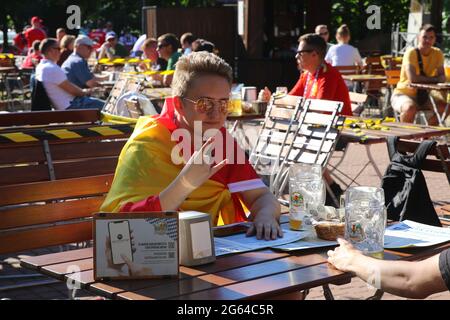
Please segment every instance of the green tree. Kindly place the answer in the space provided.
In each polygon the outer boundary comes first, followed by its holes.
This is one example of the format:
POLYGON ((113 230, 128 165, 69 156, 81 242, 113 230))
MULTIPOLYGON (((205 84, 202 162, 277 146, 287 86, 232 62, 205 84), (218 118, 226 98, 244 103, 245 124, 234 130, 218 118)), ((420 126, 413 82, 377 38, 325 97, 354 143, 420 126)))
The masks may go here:
POLYGON ((378 31, 374 30, 369 32, 375 32, 390 33, 392 28, 393 23, 399 23, 402 30, 406 29, 408 20, 410 4, 410 0, 383 1, 381 0, 347 0, 343 1, 335 1, 332 6, 332 20, 330 24, 332 29, 335 30, 344 23, 348 25, 351 30, 353 39, 358 40, 364 38, 367 34, 366 21, 369 16, 366 12, 366 10, 369 6, 374 5, 381 7, 381 25, 382 29, 378 31))

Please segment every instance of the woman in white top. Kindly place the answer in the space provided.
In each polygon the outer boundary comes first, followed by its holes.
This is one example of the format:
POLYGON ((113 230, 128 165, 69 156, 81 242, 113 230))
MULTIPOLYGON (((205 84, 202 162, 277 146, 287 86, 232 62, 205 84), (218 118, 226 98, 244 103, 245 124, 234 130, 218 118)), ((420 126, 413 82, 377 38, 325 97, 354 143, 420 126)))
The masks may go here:
POLYGON ((356 65, 361 66, 363 65, 362 59, 358 50, 358 49, 349 44, 351 36, 350 35, 350 31, 347 25, 344 24, 337 30, 336 35, 336 39, 338 44, 334 45, 329 49, 327 54, 325 60, 333 66, 352 66, 356 65))

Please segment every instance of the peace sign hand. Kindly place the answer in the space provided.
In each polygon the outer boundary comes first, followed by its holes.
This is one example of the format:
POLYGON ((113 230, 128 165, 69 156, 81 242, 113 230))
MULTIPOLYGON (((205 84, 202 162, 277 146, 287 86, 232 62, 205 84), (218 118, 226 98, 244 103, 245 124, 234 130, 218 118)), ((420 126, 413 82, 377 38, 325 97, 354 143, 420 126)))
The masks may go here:
POLYGON ((193 191, 202 185, 210 178, 223 168, 228 163, 228 159, 223 160, 218 165, 213 166, 214 160, 211 154, 213 147, 214 138, 210 138, 201 148, 200 150, 194 152, 194 153, 188 161, 183 169, 180 173, 178 177, 179 180, 184 187, 192 191, 193 191))

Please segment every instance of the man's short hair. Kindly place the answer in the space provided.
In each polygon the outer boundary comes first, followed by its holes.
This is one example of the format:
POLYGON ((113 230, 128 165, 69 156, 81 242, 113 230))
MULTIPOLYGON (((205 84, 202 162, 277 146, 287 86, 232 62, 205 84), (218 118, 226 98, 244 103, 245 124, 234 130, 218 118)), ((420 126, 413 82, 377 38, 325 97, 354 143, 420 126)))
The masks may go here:
POLYGON ((196 40, 193 34, 189 32, 187 32, 182 35, 180 39, 180 43, 182 44, 186 42, 188 42, 190 46, 195 40, 196 40))
POLYGON ((299 38, 299 42, 305 42, 309 49, 316 51, 320 57, 324 58, 326 54, 327 48, 327 44, 324 39, 320 36, 316 34, 311 33, 303 35, 299 38))
POLYGON ((160 42, 164 42, 164 43, 172 46, 173 52, 176 52, 180 47, 180 42, 177 37, 174 34, 168 33, 159 37, 158 40, 160 42))
POLYGON ((39 47, 42 54, 45 55, 46 55, 51 48, 56 44, 57 46, 58 42, 57 39, 51 38, 46 38, 41 42, 40 47, 39 47))
POLYGON ((192 44, 192 51, 195 52, 208 51, 206 52, 214 53, 215 47, 215 45, 211 42, 208 41, 204 39, 196 39, 192 44))
POLYGON ((57 34, 61 32, 65 32, 67 31, 63 28, 58 28, 56 32, 57 34))
POLYGON ((194 52, 186 56, 182 56, 177 62, 172 84, 172 93, 174 96, 185 97, 188 91, 192 86, 195 80, 204 75, 214 75, 219 76, 227 80, 231 87, 231 85, 233 80, 232 69, 225 60, 212 53, 206 52, 194 52))
POLYGON ((437 34, 437 31, 434 25, 430 24, 425 24, 420 28, 419 33, 422 31, 429 32, 435 32, 433 33, 437 34))
POLYGON ((149 38, 145 40, 141 48, 143 51, 146 48, 148 48, 152 46, 153 45, 155 45, 155 48, 158 42, 155 38, 149 38))
POLYGON ((315 29, 315 33, 318 34, 322 28, 328 29, 328 26, 323 24, 319 25, 317 25, 315 29))

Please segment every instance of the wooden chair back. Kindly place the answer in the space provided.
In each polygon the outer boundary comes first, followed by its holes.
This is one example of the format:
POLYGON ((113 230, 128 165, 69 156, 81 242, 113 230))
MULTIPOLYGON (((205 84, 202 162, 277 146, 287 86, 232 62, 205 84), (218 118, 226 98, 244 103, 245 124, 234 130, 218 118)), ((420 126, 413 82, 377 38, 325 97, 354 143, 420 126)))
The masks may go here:
POLYGON ((395 87, 398 83, 400 80, 400 76, 401 70, 399 69, 396 69, 392 70, 385 70, 385 74, 387 78, 386 83, 387 81, 387 85, 391 87, 395 87))
POLYGON ((350 100, 351 101, 352 113, 355 115, 360 115, 364 108, 364 106, 368 99, 368 95, 354 92, 349 92, 350 100))
POLYGON ((338 66, 334 67, 343 75, 361 74, 361 69, 359 66, 355 65, 352 65, 348 66, 338 66))
POLYGON ((384 68, 382 65, 380 56, 370 56, 365 59, 365 61, 366 65, 364 67, 362 71, 364 73, 378 75, 383 75, 384 73, 384 68))

